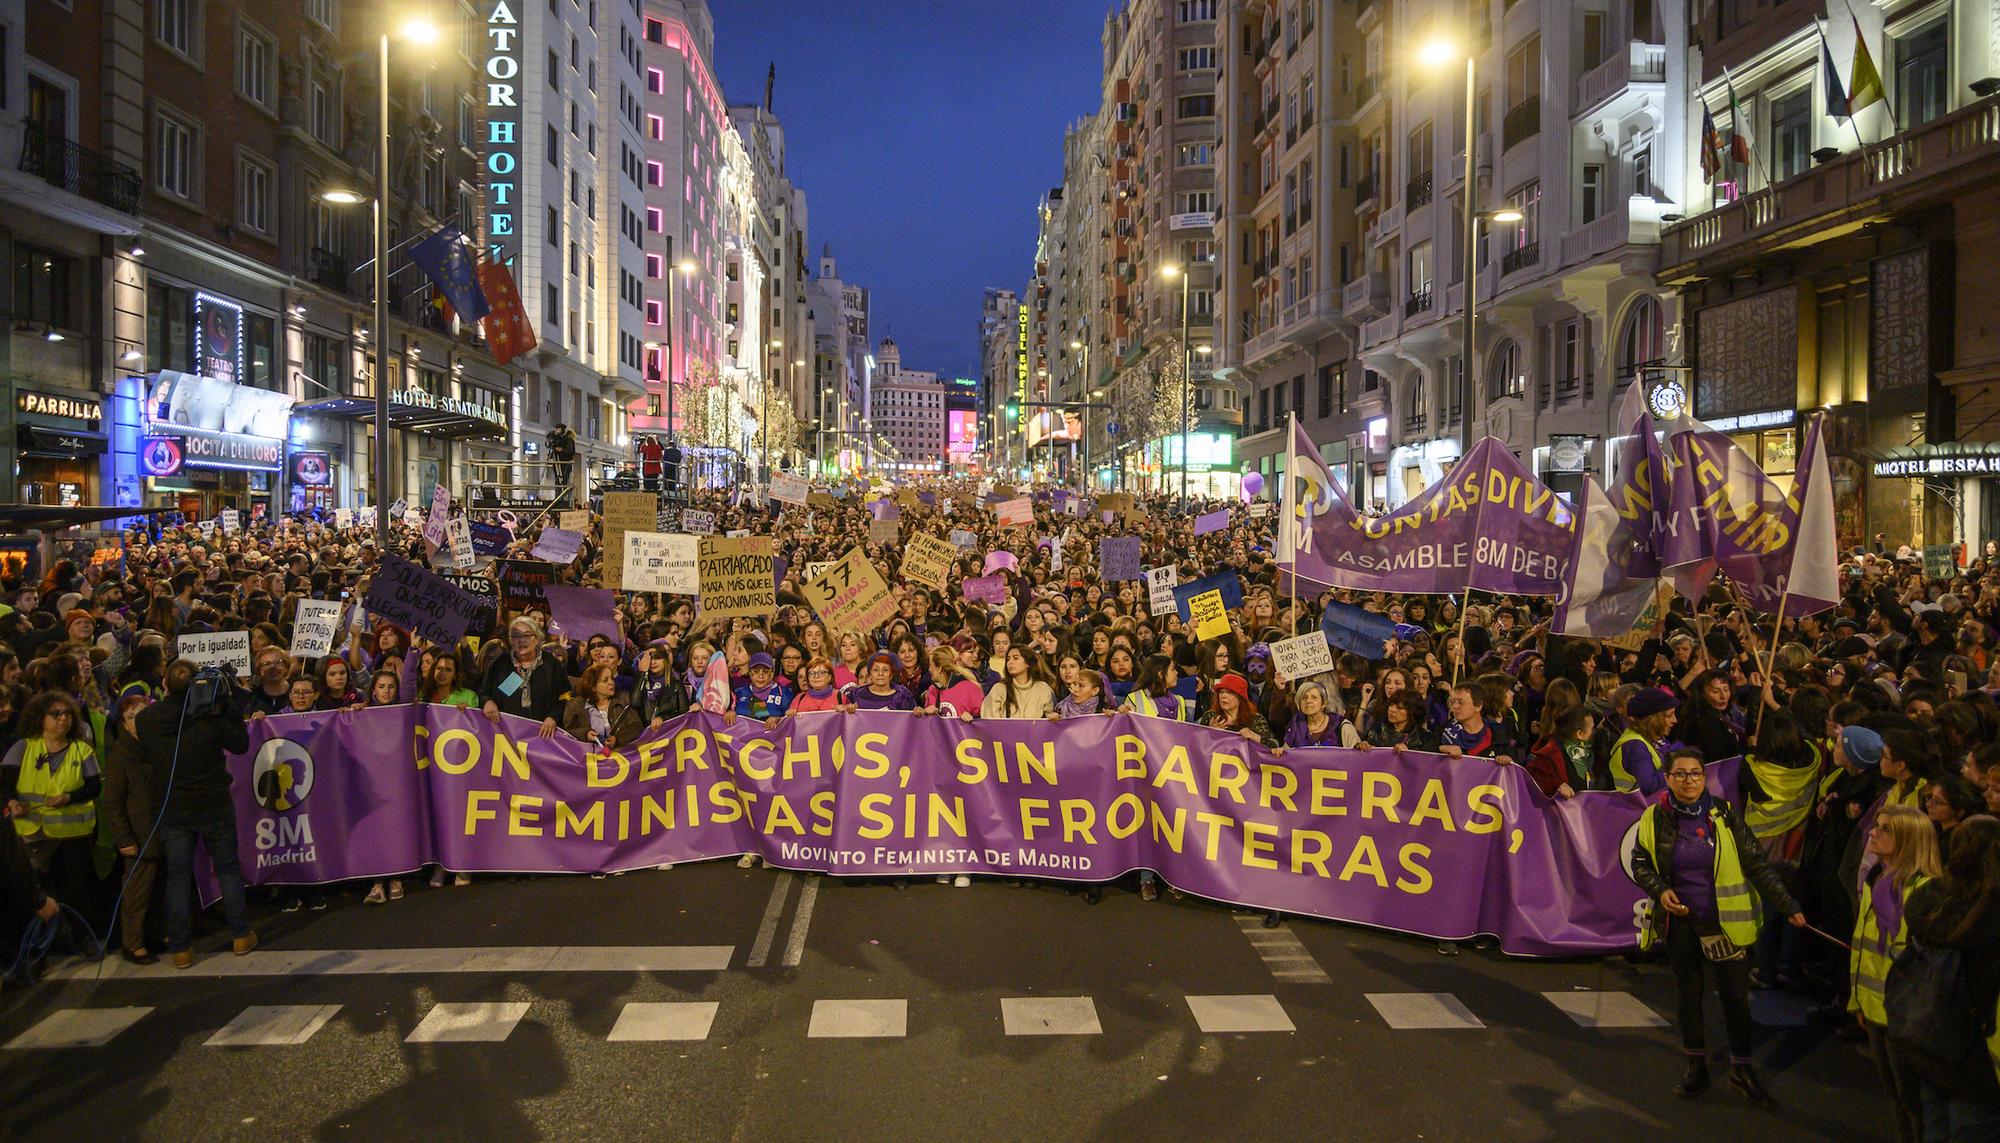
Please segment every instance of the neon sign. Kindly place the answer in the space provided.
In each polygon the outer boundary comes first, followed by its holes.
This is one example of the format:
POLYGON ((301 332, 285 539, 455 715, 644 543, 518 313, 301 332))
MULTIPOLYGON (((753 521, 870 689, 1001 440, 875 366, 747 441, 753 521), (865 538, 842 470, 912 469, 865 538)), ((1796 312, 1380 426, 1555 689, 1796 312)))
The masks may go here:
POLYGON ((485 101, 487 132, 487 238, 493 261, 507 263, 518 250, 516 177, 520 162, 518 80, 520 73, 519 21, 506 0, 496 0, 486 20, 489 51, 484 68, 487 79, 485 101))
POLYGON ((1026 305, 1017 306, 1018 324, 1017 378, 1017 394, 1024 398, 1028 390, 1029 363, 1029 314, 1026 305))

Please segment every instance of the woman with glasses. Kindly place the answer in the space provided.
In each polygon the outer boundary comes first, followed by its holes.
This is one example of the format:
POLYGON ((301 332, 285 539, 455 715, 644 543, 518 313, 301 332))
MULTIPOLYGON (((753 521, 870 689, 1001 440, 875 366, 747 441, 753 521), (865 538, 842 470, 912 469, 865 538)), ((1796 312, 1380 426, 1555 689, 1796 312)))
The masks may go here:
POLYGON ((508 654, 489 665, 479 688, 485 714, 497 724, 503 712, 539 721, 538 737, 553 738, 563 711, 563 698, 571 683, 558 657, 543 652, 541 628, 531 619, 517 618, 508 626, 508 654))
POLYGON ((1731 1085, 1756 1104, 1771 1101, 1751 1066, 1753 1026, 1748 993, 1748 948, 1755 944, 1762 915, 1759 895, 1792 925, 1803 928, 1807 919, 1771 867, 1762 848, 1728 803, 1710 794, 1700 756, 1693 751, 1674 751, 1665 767, 1666 792, 1643 813, 1631 857, 1632 877, 1656 904, 1639 942, 1642 950, 1653 946, 1663 925, 1668 958, 1676 977, 1680 1031, 1688 1068, 1674 1093, 1692 1099, 1710 1086, 1706 1044, 1704 963, 1712 965, 1728 1038, 1731 1085))

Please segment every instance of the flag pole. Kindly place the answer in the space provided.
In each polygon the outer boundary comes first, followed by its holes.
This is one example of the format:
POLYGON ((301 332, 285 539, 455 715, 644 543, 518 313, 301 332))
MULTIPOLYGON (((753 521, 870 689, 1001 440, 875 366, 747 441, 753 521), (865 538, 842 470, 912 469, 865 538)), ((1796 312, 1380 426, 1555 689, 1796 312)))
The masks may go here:
MULTIPOLYGON (((1823 59, 1830 70, 1835 65, 1830 48, 1830 44, 1825 35, 1824 27, 1815 19, 1814 25, 1823 48, 1823 59)), ((1857 143, 1857 152, 1865 153, 1866 145, 1858 127, 1858 117, 1845 108, 1841 108, 1846 113, 1840 117, 1847 118, 1857 143)), ((1842 93, 1851 102, 1851 93, 1842 93)), ((1834 114, 1833 108, 1829 108, 1827 113, 1834 114)), ((1838 81, 1838 75, 1834 72, 1834 79, 1838 81)))
POLYGON ((1462 668, 1469 666, 1465 640, 1473 590, 1468 586, 1465 592, 1464 601, 1460 609, 1460 619, 1458 631, 1460 646, 1458 657, 1452 664, 1453 672, 1452 685, 1458 685, 1462 668))
MULTIPOLYGON (((1732 147, 1735 138, 1743 138, 1747 123, 1740 121, 1750 115, 1750 109, 1740 101, 1733 87, 1733 80, 1725 63, 1722 68, 1732 116, 1732 147)), ((1752 153, 1755 171, 1763 176, 1766 189, 1773 185, 1761 149, 1756 149, 1746 143, 1745 150, 1752 153)))
POLYGON ((1297 561, 1298 537, 1295 532, 1299 505, 1296 449, 1297 413, 1295 409, 1288 414, 1287 451, 1284 491, 1280 498, 1280 506, 1283 516, 1280 526, 1288 540, 1283 549, 1292 556, 1292 572, 1290 578, 1290 622, 1286 631, 1287 639, 1297 635, 1297 561))
POLYGON ((1782 592, 1773 625, 1773 633, 1770 645, 1762 659, 1761 671, 1763 683, 1758 696, 1758 710, 1752 737, 1753 743, 1761 732, 1761 726, 1765 712, 1769 705, 1766 698, 1772 694, 1772 672, 1775 662, 1775 653, 1782 634, 1782 627, 1790 592, 1788 576, 1787 586, 1782 592))

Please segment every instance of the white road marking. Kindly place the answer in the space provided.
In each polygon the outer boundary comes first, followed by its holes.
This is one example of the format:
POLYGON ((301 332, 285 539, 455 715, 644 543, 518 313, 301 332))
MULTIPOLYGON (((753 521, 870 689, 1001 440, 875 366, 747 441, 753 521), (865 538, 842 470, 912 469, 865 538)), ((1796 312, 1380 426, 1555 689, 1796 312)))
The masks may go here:
POLYGON ((1275 978, 1288 983, 1304 984, 1310 983, 1331 984, 1331 979, 1291 929, 1283 923, 1271 928, 1264 928, 1262 913, 1235 914, 1239 929, 1275 978))
POLYGON ((305 1043, 339 1011, 340 1004, 318 1005, 276 1005, 247 1007, 233 1020, 205 1041, 205 1046, 220 1047, 291 1046, 305 1043))
POLYGON ((761 967, 765 965, 784 910, 790 887, 796 875, 788 871, 778 873, 745 967, 761 967))
POLYGON ((799 899, 782 964, 788 967, 798 966, 802 958, 820 881, 819 877, 808 877, 803 880, 799 899))
POLYGON ((1005 1035, 1093 1035, 1103 1033, 1092 999, 1086 996, 1063 997, 1002 998, 1001 1003, 1005 1035))
POLYGON ((611 1042, 668 1041, 698 1041, 707 1039, 719 1008, 719 1002, 632 1002, 624 1005, 619 1017, 606 1039, 611 1042))
MULTIPOLYGON (((719 971, 729 968, 734 946, 689 946, 560 946, 306 950, 260 950, 244 957, 212 956, 199 959, 190 969, 177 970, 165 961, 153 966, 136 966, 122 961, 104 966, 104 979, 153 981, 224 977, 417 974, 719 971)), ((54 979, 95 979, 99 966, 76 960, 49 975, 54 979)))
POLYGON ((820 1000, 815 1002, 807 1033, 808 1038, 901 1038, 907 1035, 907 999, 843 999, 839 1000, 820 1000))
POLYGON ((1297 1028, 1274 995, 1232 995, 1188 996, 1184 998, 1198 1025, 1204 1033, 1291 1032, 1297 1028))
POLYGON ((1391 1028, 1399 1030, 1484 1028, 1484 1024, 1454 995, 1447 993, 1368 993, 1365 997, 1391 1028))
POLYGON ((129 1007, 64 1009, 56 1011, 6 1043, 5 1050, 31 1050, 94 1047, 103 1045, 154 1010, 150 1005, 129 1007))
POLYGON ((432 1008, 406 1038, 406 1042, 419 1043, 460 1042, 494 1042, 505 1041, 532 1006, 527 1002, 481 1002, 477 1003, 439 1003, 432 1008))
POLYGON ((1669 1022, 1629 993, 1621 991, 1550 991, 1542 993, 1545 998, 1582 1028, 1642 1028, 1667 1026, 1669 1022))

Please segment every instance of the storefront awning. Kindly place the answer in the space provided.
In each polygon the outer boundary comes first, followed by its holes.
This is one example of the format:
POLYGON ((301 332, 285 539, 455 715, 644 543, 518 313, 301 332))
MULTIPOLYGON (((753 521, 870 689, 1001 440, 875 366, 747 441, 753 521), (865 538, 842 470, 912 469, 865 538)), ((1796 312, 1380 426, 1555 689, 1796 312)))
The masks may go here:
MULTIPOLYGON (((435 407, 405 403, 392 399, 389 406, 389 423, 391 427, 462 440, 504 437, 507 430, 504 424, 449 407, 435 407)), ((313 415, 346 418, 367 422, 375 420, 376 404, 372 397, 335 397, 295 405, 293 415, 313 415)))
POLYGON ((1873 475, 1880 477, 1906 477, 1913 478, 2000 475, 2000 442, 1943 442, 1858 450, 1862 456, 1871 461, 1873 475))
POLYGON ((21 424, 17 426, 19 452, 25 457, 72 459, 99 455, 108 451, 108 437, 105 433, 78 429, 62 429, 38 425, 21 424))
POLYGON ((91 506, 67 507, 48 505, 0 504, 0 534, 17 534, 33 530, 58 530, 113 519, 160 514, 176 510, 165 506, 152 508, 91 506))

